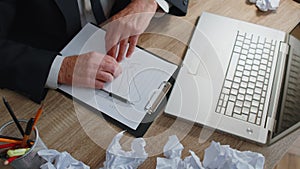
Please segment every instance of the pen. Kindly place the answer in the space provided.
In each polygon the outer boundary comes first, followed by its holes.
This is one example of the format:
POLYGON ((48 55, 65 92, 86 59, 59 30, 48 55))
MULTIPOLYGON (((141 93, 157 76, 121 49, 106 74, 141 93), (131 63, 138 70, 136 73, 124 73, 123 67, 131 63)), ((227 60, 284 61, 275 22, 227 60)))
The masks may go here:
POLYGON ((24 131, 15 115, 11 108, 9 104, 3 96, 2 98, 4 103, 7 109, 14 121, 17 126, 17 127, 22 135, 23 137, 24 135, 24 131))
POLYGON ((111 92, 105 91, 107 90, 101 90, 104 91, 106 93, 108 93, 110 97, 114 98, 124 103, 129 104, 134 104, 131 102, 127 99, 123 97, 118 95, 111 92))
POLYGON ((21 147, 25 147, 27 144, 27 142, 31 133, 33 127, 34 119, 35 118, 30 118, 30 119, 27 123, 25 132, 24 136, 22 140, 21 147))
POLYGON ((32 129, 33 129, 40 117, 43 111, 43 103, 38 110, 34 119, 34 121, 32 129))

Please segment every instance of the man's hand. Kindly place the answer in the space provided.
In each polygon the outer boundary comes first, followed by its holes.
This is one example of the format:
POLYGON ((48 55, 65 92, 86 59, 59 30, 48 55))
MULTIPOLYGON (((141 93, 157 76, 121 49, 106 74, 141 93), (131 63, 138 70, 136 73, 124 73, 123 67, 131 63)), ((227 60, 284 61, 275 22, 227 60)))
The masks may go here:
POLYGON ((153 0, 132 0, 132 2, 124 9, 112 17, 110 22, 103 27, 106 29, 106 38, 105 36, 107 54, 114 57, 119 63, 123 59, 125 54, 127 58, 134 52, 134 48, 137 44, 139 35, 143 33, 149 24, 151 20, 154 15, 157 8, 157 3, 153 0), (117 52, 118 49, 118 54, 117 52))
POLYGON ((60 69, 58 79, 58 83, 63 84, 74 85, 80 87, 87 87, 91 88, 102 89, 106 82, 110 82, 121 73, 121 68, 119 64, 113 57, 95 52, 91 52, 77 56, 70 56, 65 58, 60 69))

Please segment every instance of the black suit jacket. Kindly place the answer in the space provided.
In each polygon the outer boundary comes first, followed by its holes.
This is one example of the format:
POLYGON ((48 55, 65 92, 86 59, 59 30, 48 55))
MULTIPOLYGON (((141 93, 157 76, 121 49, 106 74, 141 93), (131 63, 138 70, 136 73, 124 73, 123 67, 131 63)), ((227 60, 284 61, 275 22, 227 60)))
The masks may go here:
MULTIPOLYGON (((44 98, 47 91, 45 85, 52 62, 59 52, 72 38, 81 28, 80 17, 77 2, 77 0, 0 0, 0 58, 0 87, 14 90, 25 95, 34 101, 39 102, 44 98)), ((113 10, 117 11, 125 7, 117 4, 116 3, 113 10)), ((125 5, 131 1, 129 0, 122 0, 127 2, 125 5)), ((174 1, 183 1, 181 0, 171 0, 174 1)))

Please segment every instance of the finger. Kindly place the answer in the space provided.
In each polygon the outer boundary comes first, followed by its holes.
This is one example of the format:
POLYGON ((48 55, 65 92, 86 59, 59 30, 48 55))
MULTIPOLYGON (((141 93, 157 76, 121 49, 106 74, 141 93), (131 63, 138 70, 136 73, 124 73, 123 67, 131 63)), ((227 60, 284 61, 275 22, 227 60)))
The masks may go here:
POLYGON ((103 82, 111 82, 114 78, 112 74, 107 72, 104 72, 99 70, 96 76, 96 80, 99 80, 103 82))
POLYGON ((127 38, 122 40, 121 41, 119 45, 119 49, 117 59, 118 62, 122 61, 122 60, 124 57, 127 47, 128 43, 128 39, 127 38))
POLYGON ((101 63, 100 64, 99 70, 102 71, 110 73, 115 77, 116 77, 120 74, 120 70, 121 68, 118 62, 113 58, 109 56, 105 56, 105 57, 101 63))
POLYGON ((119 27, 117 26, 117 22, 111 22, 104 26, 107 27, 105 35, 105 43, 106 41, 105 45, 107 46, 105 46, 108 51, 112 46, 114 46, 115 43, 119 41, 120 37, 120 34, 116 33, 118 31, 119 27))
POLYGON ((126 57, 130 57, 134 51, 135 48, 137 44, 139 35, 134 35, 135 36, 131 36, 129 39, 129 45, 126 55, 126 57))
MULTIPOLYGON (((130 31, 127 30, 121 23, 126 21, 120 21, 120 19, 118 19, 113 21, 108 24, 109 25, 105 37, 105 44, 107 53, 115 58, 117 58, 118 52, 118 48, 120 42, 121 44, 122 40, 127 40, 130 35, 130 31)), ((128 40, 127 41, 128 43, 128 40)), ((126 49, 125 50, 126 52, 126 49)))
POLYGON ((112 28, 107 31, 105 35, 105 46, 107 54, 115 58, 116 58, 116 56, 117 46, 120 40, 121 34, 119 33, 115 33, 117 32, 121 32, 114 28, 116 26, 112 26, 112 28))
POLYGON ((115 46, 114 46, 111 48, 110 49, 107 53, 107 55, 112 56, 110 57, 116 58, 117 46, 116 44, 115 46))
POLYGON ((97 89, 103 89, 104 87, 104 85, 105 83, 99 80, 95 80, 94 88, 95 87, 97 89))
POLYGON ((75 78, 72 84, 73 85, 78 87, 82 87, 93 88, 102 89, 104 86, 104 82, 101 81, 93 78, 86 78, 78 77, 76 78, 75 78))

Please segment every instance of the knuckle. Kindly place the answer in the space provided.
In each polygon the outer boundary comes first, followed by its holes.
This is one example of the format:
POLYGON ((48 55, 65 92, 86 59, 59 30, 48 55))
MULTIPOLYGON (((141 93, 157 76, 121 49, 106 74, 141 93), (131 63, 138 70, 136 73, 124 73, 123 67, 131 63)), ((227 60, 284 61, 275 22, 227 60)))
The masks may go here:
POLYGON ((106 54, 105 59, 106 64, 113 64, 115 61, 116 60, 112 57, 107 55, 106 54))
POLYGON ((108 75, 106 80, 108 81, 106 82, 112 82, 114 78, 111 74, 109 75, 108 75))
POLYGON ((110 64, 112 65, 109 65, 109 69, 110 73, 114 74, 115 70, 116 70, 116 66, 114 64, 110 64))
POLYGON ((118 70, 119 65, 117 64, 112 64, 111 67, 111 71, 112 75, 115 75, 118 70))
POLYGON ((92 52, 89 52, 90 56, 97 56, 98 54, 98 53, 94 51, 90 51, 92 52))

